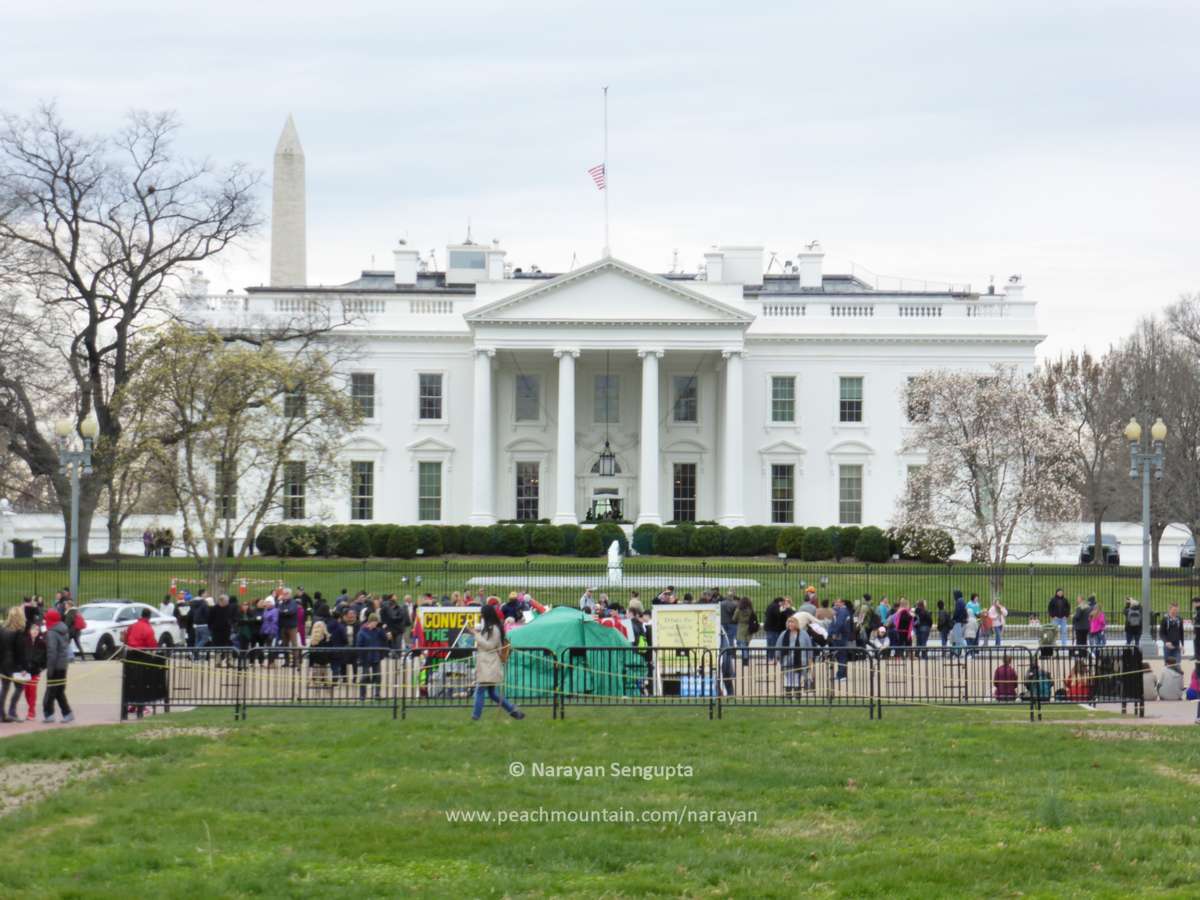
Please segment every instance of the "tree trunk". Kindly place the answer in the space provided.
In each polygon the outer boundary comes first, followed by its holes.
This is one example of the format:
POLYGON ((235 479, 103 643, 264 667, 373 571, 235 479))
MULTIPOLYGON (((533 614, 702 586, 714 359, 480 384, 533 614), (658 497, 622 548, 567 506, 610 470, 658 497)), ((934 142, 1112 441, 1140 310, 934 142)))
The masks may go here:
POLYGON ((1169 523, 1165 522, 1152 522, 1150 531, 1152 558, 1152 567, 1157 569, 1160 565, 1160 542, 1166 528, 1169 523))
POLYGON ((1092 565, 1105 565, 1107 562, 1103 548, 1102 531, 1102 522, 1103 516, 1102 512, 1093 511, 1093 554, 1092 565))
MULTIPOLYGON (((88 559, 90 530, 100 495, 100 483, 92 478, 84 478, 80 480, 79 493, 79 533, 80 543, 79 556, 81 561, 88 559)), ((71 495, 69 477, 59 476, 64 483, 61 487, 56 480, 56 487, 64 524, 64 538, 62 562, 67 563, 70 557, 71 533, 71 495)))
POLYGON ((110 512, 107 520, 108 542, 107 554, 111 556, 119 556, 121 553, 121 540, 122 524, 120 517, 110 512))

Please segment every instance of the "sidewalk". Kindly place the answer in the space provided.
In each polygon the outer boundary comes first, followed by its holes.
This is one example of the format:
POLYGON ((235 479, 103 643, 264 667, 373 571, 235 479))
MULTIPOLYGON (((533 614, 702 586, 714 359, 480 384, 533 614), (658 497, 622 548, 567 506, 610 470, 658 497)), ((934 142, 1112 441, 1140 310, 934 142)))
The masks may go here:
MULTIPOLYGON (((35 720, 0 725, 0 738, 18 734, 25 734, 43 730, 69 728, 78 726, 116 723, 120 721, 119 699, 121 678, 121 663, 114 661, 99 661, 89 660, 85 662, 73 662, 68 671, 66 696, 76 719, 70 725, 62 725, 57 710, 55 724, 43 725, 41 719, 41 704, 45 689, 44 684, 39 684, 35 720)), ((23 694, 18 703, 18 713, 24 717, 26 706, 23 694)))

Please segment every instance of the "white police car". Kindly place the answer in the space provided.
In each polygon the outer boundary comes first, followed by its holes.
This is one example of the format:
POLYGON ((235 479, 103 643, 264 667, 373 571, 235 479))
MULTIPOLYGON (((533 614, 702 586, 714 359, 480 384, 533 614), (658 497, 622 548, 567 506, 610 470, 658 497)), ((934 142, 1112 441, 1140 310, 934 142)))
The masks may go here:
POLYGON ((141 615, 143 608, 152 611, 150 620, 160 647, 168 647, 184 643, 184 635, 173 616, 165 615, 148 604, 124 600, 102 600, 87 603, 80 607, 86 626, 80 635, 80 645, 85 655, 91 655, 98 660, 108 659, 124 644, 123 637, 125 632, 141 615))

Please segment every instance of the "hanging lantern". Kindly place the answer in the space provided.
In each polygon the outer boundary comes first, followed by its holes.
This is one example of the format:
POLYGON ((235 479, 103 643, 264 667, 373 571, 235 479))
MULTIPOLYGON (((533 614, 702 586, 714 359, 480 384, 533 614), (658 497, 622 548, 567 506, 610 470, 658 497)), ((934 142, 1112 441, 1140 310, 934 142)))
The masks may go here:
POLYGON ((613 477, 616 473, 616 459, 615 455, 612 451, 608 440, 606 440, 603 449, 598 458, 598 475, 613 477))
POLYGON ((604 409, 605 437, 604 446, 597 460, 596 471, 601 476, 610 477, 615 475, 617 468, 615 455, 611 449, 609 438, 609 423, 610 417, 608 403, 611 390, 610 357, 610 352, 606 350, 604 409))

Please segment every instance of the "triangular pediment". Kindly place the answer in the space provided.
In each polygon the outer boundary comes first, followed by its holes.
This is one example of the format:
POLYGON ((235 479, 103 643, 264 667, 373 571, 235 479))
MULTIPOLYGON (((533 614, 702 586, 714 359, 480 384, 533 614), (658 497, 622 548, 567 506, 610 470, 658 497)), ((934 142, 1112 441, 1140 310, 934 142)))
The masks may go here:
POLYGON ((466 321, 473 323, 514 324, 521 323, 645 323, 747 325, 754 319, 750 314, 674 282, 615 259, 607 258, 487 304, 466 314, 466 321))

